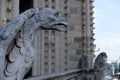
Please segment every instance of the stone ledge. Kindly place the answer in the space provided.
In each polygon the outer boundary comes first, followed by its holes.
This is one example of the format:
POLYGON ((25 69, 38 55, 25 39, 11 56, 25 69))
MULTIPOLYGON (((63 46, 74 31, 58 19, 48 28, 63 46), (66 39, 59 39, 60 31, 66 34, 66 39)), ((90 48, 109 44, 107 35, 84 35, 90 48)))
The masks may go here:
POLYGON ((76 69, 74 70, 66 71, 64 72, 51 74, 44 76, 32 76, 31 78, 25 79, 23 80, 42 80, 54 78, 61 77, 66 75, 75 74, 73 73, 78 73, 82 70, 80 69, 76 69))
MULTIPOLYGON (((59 78, 60 80, 64 78, 65 80, 71 78, 79 76, 83 74, 84 72, 86 75, 86 76, 90 74, 97 74, 94 72, 101 73, 102 70, 96 69, 74 69, 76 70, 71 70, 59 73, 50 74, 45 76, 33 76, 27 79, 23 79, 26 80, 43 80, 54 79, 52 80, 57 79, 59 78)), ((85 75, 84 74, 84 76, 85 76, 85 75)))

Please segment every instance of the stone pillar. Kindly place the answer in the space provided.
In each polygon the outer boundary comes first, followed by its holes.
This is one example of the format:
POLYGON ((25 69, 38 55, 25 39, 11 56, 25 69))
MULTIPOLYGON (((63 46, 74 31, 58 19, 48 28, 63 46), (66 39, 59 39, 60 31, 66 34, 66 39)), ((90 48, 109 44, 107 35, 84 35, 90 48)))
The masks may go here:
POLYGON ((13 1, 9 0, 0 0, 0 27, 4 25, 14 16, 19 14, 19 0, 11 0, 13 1))
POLYGON ((36 8, 38 7, 38 0, 33 0, 33 7, 36 8))
MULTIPOLYGON (((2 12, 1 8, 2 10, 1 6, 2 8, 1 4, 1 0, 0 1, 0 13, 1 11, 2 12)), ((0 14, 0 28, 1 26, 1 13, 0 14)))
POLYGON ((6 17, 5 18, 5 13, 6 7, 5 6, 6 0, 0 0, 0 27, 4 26, 3 25, 3 22, 6 17))
POLYGON ((19 13, 19 0, 12 0, 12 16, 18 15, 19 13))

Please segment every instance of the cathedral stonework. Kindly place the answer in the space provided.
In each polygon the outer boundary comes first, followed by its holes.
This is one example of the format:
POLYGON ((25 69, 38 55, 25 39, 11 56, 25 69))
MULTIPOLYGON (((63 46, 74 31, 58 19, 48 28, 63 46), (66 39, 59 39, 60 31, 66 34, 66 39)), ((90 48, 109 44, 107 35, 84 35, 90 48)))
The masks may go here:
POLYGON ((0 76, 1 76, 0 80, 22 80, 24 76, 29 70, 33 64, 33 63, 35 59, 35 54, 34 50, 32 46, 34 45, 32 45, 34 38, 34 34, 37 29, 48 30, 64 31, 67 27, 68 24, 66 19, 65 19, 63 15, 56 11, 48 8, 38 8, 34 9, 30 9, 19 15, 10 20, 2 29, 1 27, 0 34, 0 54, 0 61, 1 59, 0 66, 1 64, 0 72, 1 72, 0 76), (9 51, 6 50, 9 49, 9 51), (13 42, 12 44, 10 43, 13 42))
MULTIPOLYGON (((93 64, 94 54, 94 50, 95 46, 94 41, 94 26, 93 18, 94 20, 93 13, 94 13, 93 8, 94 8, 93 4, 94 0, 0 0, 0 30, 5 25, 14 17, 18 15, 31 8, 35 9, 36 8, 50 8, 55 10, 59 12, 59 14, 64 14, 64 16, 67 20, 68 22, 68 26, 65 30, 61 32, 53 30, 46 30, 48 29, 43 30, 41 29, 37 29, 34 36, 35 37, 32 44, 36 55, 34 56, 35 58, 34 62, 28 73, 25 78, 29 77, 30 76, 46 76, 54 74, 56 74, 64 72, 69 73, 69 71, 73 70, 73 71, 78 68, 78 66, 82 68, 87 63, 86 68, 90 68, 88 69, 94 68, 93 64), (83 65, 82 64, 81 66, 81 61, 85 59, 84 63, 82 63, 83 65), (87 55, 85 56, 82 58, 83 55, 87 55)), ((18 43, 21 42, 21 37, 19 40, 18 38, 18 43)), ((58 25, 57 25, 53 27, 56 27, 57 29, 58 25)), ((18 44, 19 46, 22 46, 22 44, 18 44)), ((32 23, 29 25, 33 25, 32 23)), ((60 27, 63 28, 63 26, 60 27)))

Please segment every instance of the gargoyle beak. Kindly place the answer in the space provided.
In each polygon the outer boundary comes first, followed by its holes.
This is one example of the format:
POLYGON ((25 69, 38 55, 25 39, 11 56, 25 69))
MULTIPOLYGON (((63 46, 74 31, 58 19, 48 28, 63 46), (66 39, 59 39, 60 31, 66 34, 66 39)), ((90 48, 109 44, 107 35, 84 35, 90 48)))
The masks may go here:
POLYGON ((65 31, 67 29, 68 23, 66 22, 57 22, 55 23, 54 23, 51 27, 56 30, 59 31, 65 31))

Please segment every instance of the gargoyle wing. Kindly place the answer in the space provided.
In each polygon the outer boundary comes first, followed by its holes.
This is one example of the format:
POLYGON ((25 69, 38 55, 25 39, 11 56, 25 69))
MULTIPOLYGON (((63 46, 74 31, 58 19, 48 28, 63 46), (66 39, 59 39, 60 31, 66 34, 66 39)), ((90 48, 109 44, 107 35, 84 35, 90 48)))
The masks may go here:
POLYGON ((34 9, 30 9, 21 14, 17 16, 12 19, 11 20, 10 22, 6 24, 3 28, 0 29, 0 77, 4 76, 3 75, 3 70, 5 66, 5 62, 6 60, 5 55, 6 57, 8 47, 9 47, 11 42, 12 42, 19 31, 22 27, 22 26, 26 20, 33 16, 34 14, 34 9))

